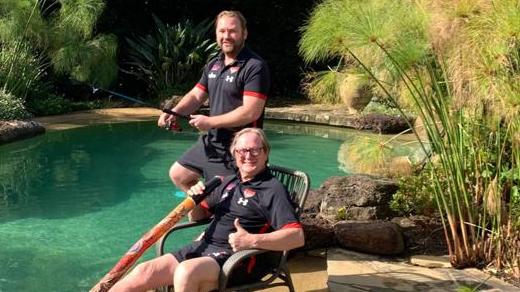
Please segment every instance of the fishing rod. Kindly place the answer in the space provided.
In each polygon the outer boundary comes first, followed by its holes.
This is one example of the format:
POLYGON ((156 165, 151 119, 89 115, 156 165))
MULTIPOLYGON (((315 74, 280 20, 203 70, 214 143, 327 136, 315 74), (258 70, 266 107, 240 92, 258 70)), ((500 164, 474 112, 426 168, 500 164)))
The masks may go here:
MULTIPOLYGON (((92 88, 92 93, 94 94, 99 91, 103 91, 132 102, 136 103, 150 107, 159 109, 163 112, 174 116, 184 118, 189 121, 190 117, 187 115, 183 115, 176 112, 170 109, 166 108, 159 108, 149 103, 136 98, 125 95, 114 91, 102 88, 91 86, 92 88)), ((174 125, 169 124, 164 128, 167 130, 173 129, 176 130, 182 130, 179 125, 175 123, 174 125)))
POLYGON ((196 206, 217 187, 222 183, 222 177, 216 176, 206 183, 205 186, 204 191, 200 194, 189 196, 183 201, 156 225, 141 237, 123 256, 119 261, 95 286, 91 288, 90 292, 106 292, 126 273, 145 251, 168 231, 190 211, 196 206))

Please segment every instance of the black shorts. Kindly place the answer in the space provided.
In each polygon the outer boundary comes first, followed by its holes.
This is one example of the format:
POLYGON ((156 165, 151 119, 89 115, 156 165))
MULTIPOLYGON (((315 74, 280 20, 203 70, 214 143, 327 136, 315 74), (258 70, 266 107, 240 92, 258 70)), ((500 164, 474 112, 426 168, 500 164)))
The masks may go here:
MULTIPOLYGON (((233 271, 230 277, 229 282, 230 285, 239 285, 259 280, 270 272, 273 268, 277 266, 282 252, 269 252, 249 259, 239 264, 233 271)), ((222 268, 225 262, 233 253, 233 251, 228 249, 209 244, 203 240, 201 241, 195 241, 188 245, 172 253, 178 262, 199 257, 205 256, 213 258, 218 264, 222 268)))
POLYGON ((217 154, 210 144, 209 146, 205 141, 206 136, 202 136, 198 141, 177 160, 178 163, 185 167, 198 173, 205 178, 205 181, 208 181, 215 176, 228 176, 236 173, 236 166, 232 156, 227 150, 225 154, 217 154))

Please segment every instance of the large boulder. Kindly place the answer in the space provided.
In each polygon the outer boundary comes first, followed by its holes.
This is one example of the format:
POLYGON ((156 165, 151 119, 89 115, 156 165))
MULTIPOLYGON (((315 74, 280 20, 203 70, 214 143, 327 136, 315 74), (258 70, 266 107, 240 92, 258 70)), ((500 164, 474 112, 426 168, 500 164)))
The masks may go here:
POLYGON ((351 175, 353 176, 332 177, 326 180, 317 191, 323 197, 320 207, 320 215, 330 220, 344 219, 355 220, 362 220, 385 219, 393 215, 393 211, 389 208, 389 203, 393 195, 398 189, 397 183, 389 179, 364 175, 351 175))
POLYGON ((303 227, 305 238, 305 243, 304 250, 311 250, 330 247, 335 245, 333 223, 319 215, 319 210, 322 199, 321 194, 316 190, 310 190, 307 197, 300 219, 303 227))
POLYGON ((326 180, 318 189, 310 191, 301 217, 302 224, 304 228, 306 243, 304 249, 309 250, 319 248, 324 248, 338 245, 347 248, 370 253, 388 255, 401 253, 404 249, 404 240, 399 226, 388 221, 382 221, 377 219, 386 219, 392 215, 389 204, 393 194, 398 188, 394 181, 383 178, 365 175, 355 175, 340 177, 332 177, 326 180), (345 219, 354 219, 349 221, 341 221, 345 219))
POLYGON ((0 121, 0 144, 8 143, 14 141, 29 138, 41 134, 45 132, 45 128, 40 124, 34 121, 27 121, 16 120, 12 121, 0 121))
POLYGON ((408 217, 396 217, 391 220, 395 224, 399 225, 402 231, 406 249, 411 254, 443 255, 448 253, 447 243, 446 243, 443 226, 440 218, 435 218, 423 216, 412 216, 408 217))
POLYGON ((320 217, 317 213, 303 213, 301 216, 301 222, 303 227, 305 239, 305 246, 302 248, 305 250, 313 250, 321 248, 326 248, 331 247, 336 245, 334 230, 332 222, 320 217))
POLYGON ((373 254, 390 255, 396 255, 402 253, 405 247, 402 232, 397 224, 387 221, 377 221, 343 221, 339 222, 334 225, 334 231, 336 239, 339 245, 345 248, 373 254))
POLYGON ((360 130, 366 130, 384 134, 396 134, 404 131, 410 129, 410 125, 414 122, 412 118, 409 119, 402 116, 393 116, 384 114, 376 113, 369 113, 369 114, 362 116, 358 118, 354 121, 354 127, 360 130))

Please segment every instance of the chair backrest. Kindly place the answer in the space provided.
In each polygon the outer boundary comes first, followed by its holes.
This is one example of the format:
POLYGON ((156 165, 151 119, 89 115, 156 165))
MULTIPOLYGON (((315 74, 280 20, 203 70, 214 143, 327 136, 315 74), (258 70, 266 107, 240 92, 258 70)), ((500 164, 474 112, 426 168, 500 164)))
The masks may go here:
POLYGON ((303 208, 309 191, 310 185, 310 179, 308 175, 304 172, 283 167, 274 165, 268 165, 272 173, 286 188, 289 194, 291 199, 295 204, 295 210, 297 215, 299 215, 303 208))

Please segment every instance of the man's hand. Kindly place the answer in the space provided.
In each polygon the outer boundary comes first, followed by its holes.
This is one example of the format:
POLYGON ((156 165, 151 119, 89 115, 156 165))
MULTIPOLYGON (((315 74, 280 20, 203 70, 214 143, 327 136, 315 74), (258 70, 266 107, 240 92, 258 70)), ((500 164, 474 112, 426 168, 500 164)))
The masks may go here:
POLYGON ((243 228, 241 226, 237 217, 234 222, 235 227, 237 231, 238 232, 232 233, 229 236, 229 237, 228 241, 232 248, 234 252, 236 252, 254 247, 254 242, 253 244, 254 237, 255 236, 249 233, 243 228))
POLYGON ((212 126, 210 123, 210 117, 203 115, 190 115, 190 122, 189 120, 190 125, 197 129, 202 131, 206 131, 212 128, 212 126))
MULTIPOLYGON (((190 222, 192 222, 207 218, 211 216, 211 214, 205 210, 206 209, 200 207, 200 205, 196 205, 188 214, 190 222)), ((204 192, 205 186, 203 182, 199 181, 199 182, 186 191, 186 194, 191 197, 191 196, 196 195, 202 194, 204 192)))
POLYGON ((176 120, 176 116, 165 113, 162 113, 159 118, 158 121, 158 127, 164 128, 172 124, 175 124, 176 120))
POLYGON ((202 194, 204 192, 205 186, 203 182, 201 181, 199 181, 199 182, 191 187, 186 193, 190 196, 202 194))

